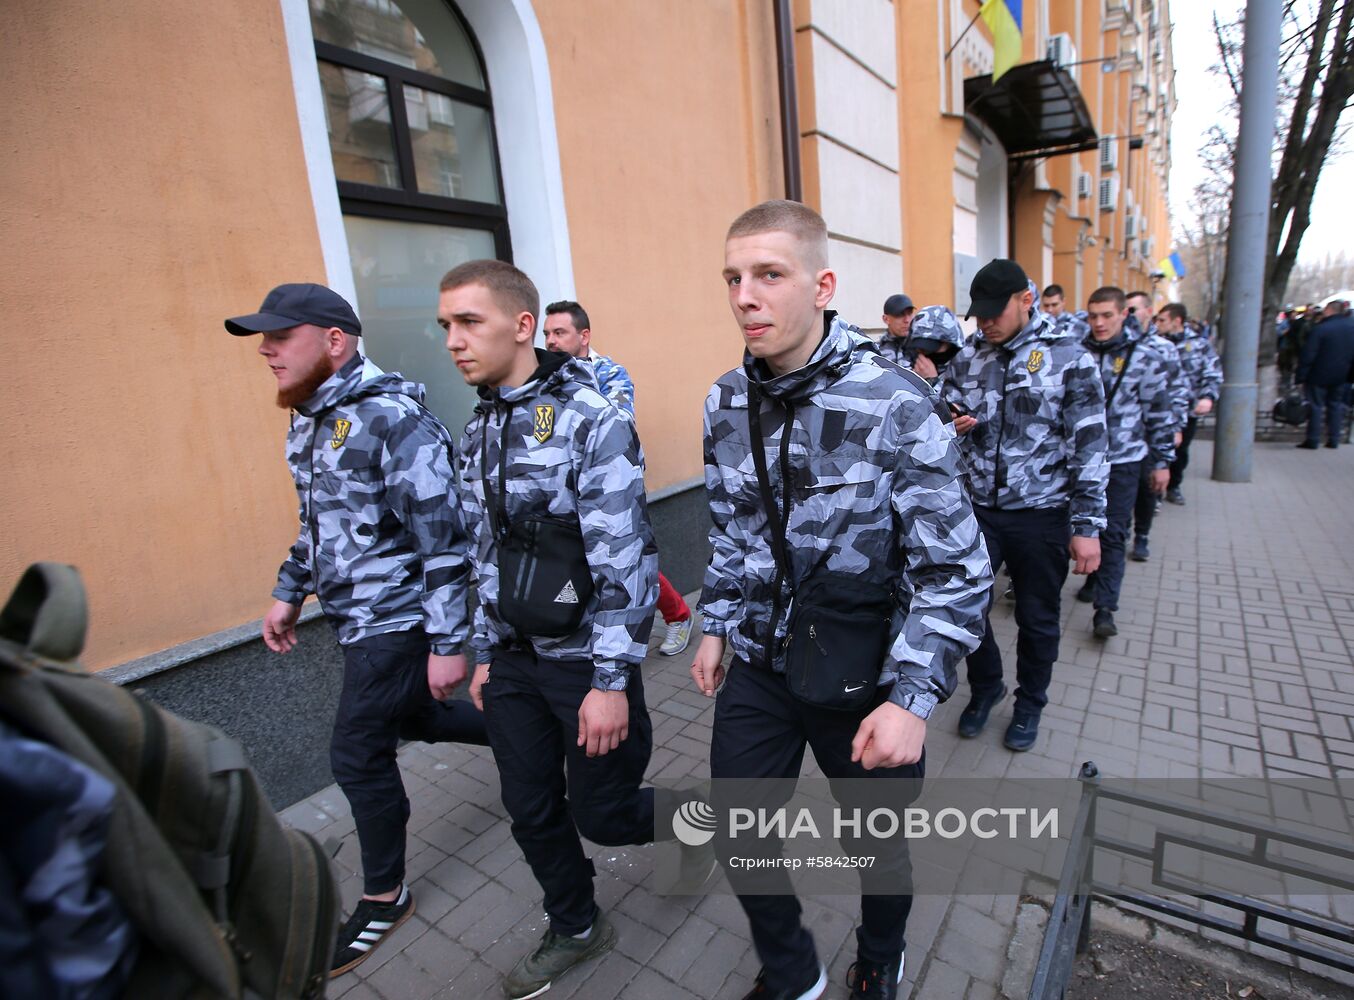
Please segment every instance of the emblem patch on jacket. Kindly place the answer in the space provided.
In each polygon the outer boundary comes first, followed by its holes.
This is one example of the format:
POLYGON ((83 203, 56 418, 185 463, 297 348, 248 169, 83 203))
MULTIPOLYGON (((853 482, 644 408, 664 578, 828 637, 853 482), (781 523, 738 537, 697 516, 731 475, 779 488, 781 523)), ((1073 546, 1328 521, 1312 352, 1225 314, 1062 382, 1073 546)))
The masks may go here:
POLYGON ((553 434, 554 419, 555 415, 553 405, 545 404, 535 406, 534 415, 533 436, 538 443, 543 443, 551 438, 553 434))
POLYGON ((339 449, 345 442, 352 425, 351 421, 341 418, 336 420, 334 432, 330 442, 333 449, 339 449))
POLYGON ((1116 376, 1124 370, 1126 358, 1121 356, 1115 358, 1113 364, 1113 371, 1116 376))
POLYGON ((579 600, 577 592, 571 580, 568 580, 555 599, 553 603, 568 604, 578 604, 579 600))
POLYGON ((1028 371, 1032 374, 1040 370, 1043 364, 1044 358, 1044 353, 1040 350, 1032 350, 1026 365, 1028 371))

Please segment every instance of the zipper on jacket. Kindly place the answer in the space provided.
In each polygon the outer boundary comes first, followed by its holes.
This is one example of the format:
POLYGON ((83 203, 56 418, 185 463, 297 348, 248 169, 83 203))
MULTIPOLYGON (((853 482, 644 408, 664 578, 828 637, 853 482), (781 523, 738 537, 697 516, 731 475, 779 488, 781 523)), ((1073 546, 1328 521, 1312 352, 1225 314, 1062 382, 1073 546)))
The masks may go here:
MULTIPOLYGON (((788 467, 789 436, 793 425, 794 406, 787 400, 784 404, 785 415, 778 457, 778 464, 782 493, 782 512, 781 521, 787 540, 785 555, 789 559, 788 538, 788 518, 790 513, 788 467)), ((769 629, 764 652, 766 669, 774 671, 776 629, 781 611, 781 594, 784 583, 784 569, 777 559, 776 572, 774 578, 772 612, 769 622, 769 629)), ((786 644, 788 644, 790 633, 787 626, 786 644)))
POLYGON ((999 346, 998 350, 1009 355, 1003 365, 1002 391, 999 406, 999 410, 1001 418, 997 436, 995 454, 992 505, 994 509, 1000 509, 1000 497, 1002 486, 1002 448, 1006 423, 1006 406, 1009 383, 1010 366, 1015 358, 1015 353, 999 346))

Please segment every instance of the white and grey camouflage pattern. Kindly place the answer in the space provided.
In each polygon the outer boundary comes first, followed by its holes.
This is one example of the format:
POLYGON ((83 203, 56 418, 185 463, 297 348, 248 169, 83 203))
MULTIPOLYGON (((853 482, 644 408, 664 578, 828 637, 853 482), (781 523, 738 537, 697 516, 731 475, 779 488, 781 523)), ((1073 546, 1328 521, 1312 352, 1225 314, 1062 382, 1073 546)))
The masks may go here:
POLYGON ((1223 380, 1223 373, 1220 360, 1207 335, 1195 332, 1187 327, 1185 333, 1176 342, 1182 367, 1190 386, 1190 408, 1201 399, 1217 400, 1223 380))
POLYGON ((1107 460, 1111 466, 1148 460, 1152 469, 1166 469, 1175 458, 1174 439, 1175 422, 1165 361, 1157 352, 1145 344, 1140 332, 1126 323, 1117 336, 1100 345, 1089 332, 1082 341, 1098 364, 1107 401, 1106 422, 1109 442, 1107 460))
POLYGON ((353 358, 292 414, 286 452, 300 502, 300 533, 280 571, 273 597, 296 605, 315 592, 344 645, 378 634, 421 628, 430 636, 433 653, 457 653, 467 636, 468 540, 452 488, 454 451, 450 435, 433 414, 422 406, 423 387, 381 369, 360 355, 353 358))
POLYGON ((496 501, 501 434, 505 415, 510 419, 506 506, 509 521, 526 516, 577 517, 595 587, 581 625, 574 634, 561 638, 529 637, 537 657, 545 661, 590 660, 594 663, 593 688, 624 691, 631 672, 645 657, 658 594, 656 546, 648 515, 641 453, 633 420, 600 393, 590 365, 573 357, 537 350, 540 367, 524 386, 481 391, 481 400, 460 441, 459 489, 465 521, 474 541, 472 558, 479 600, 472 643, 478 662, 491 662, 494 652, 515 640, 514 630, 498 617, 498 546, 486 515, 485 472, 481 465, 482 436, 487 421, 489 476, 496 501))
POLYGON ((710 536, 713 551, 700 601, 705 633, 725 637, 736 658, 782 672, 790 590, 818 572, 844 573, 897 590, 900 602, 895 636, 879 683, 892 686, 889 700, 924 718, 955 690, 957 661, 979 645, 993 579, 986 548, 961 480, 961 460, 948 414, 917 377, 884 360, 869 339, 828 313, 824 339, 805 368, 774 378, 752 358, 716 381, 706 399, 704 431, 705 475, 713 525, 710 536), (790 518, 786 534, 793 578, 776 594, 777 569, 750 448, 748 404, 750 378, 761 391, 768 473, 779 506, 786 484, 780 476, 778 447, 785 432, 786 405, 793 409, 789 453, 790 518))
POLYGON ((942 383, 941 396, 978 420, 976 427, 960 437, 969 470, 969 485, 975 505, 1006 510, 1068 508, 1074 534, 1093 537, 1105 528, 1105 492, 1108 473, 1104 391, 1095 362, 1069 328, 1059 329, 1050 316, 1034 311, 1028 324, 1004 345, 993 345, 979 334, 947 366, 942 383))
MULTIPOLYGON (((1159 333, 1154 322, 1148 327, 1143 343, 1155 351, 1162 359, 1167 369, 1168 390, 1171 395, 1174 430, 1178 431, 1184 428, 1190 408, 1191 388, 1180 361, 1179 352, 1174 342, 1159 333)), ((1141 331, 1142 327, 1136 315, 1130 315, 1125 323, 1135 331, 1141 331)))

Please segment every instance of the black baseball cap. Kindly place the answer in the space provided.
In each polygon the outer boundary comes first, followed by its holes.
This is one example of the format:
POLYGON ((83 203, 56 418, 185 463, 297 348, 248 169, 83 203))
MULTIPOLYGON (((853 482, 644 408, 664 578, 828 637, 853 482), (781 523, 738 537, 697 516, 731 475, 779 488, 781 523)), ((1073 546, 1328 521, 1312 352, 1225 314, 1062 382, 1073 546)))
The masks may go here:
POLYGON ((327 329, 336 328, 355 336, 361 336, 361 325, 352 307, 342 296, 325 286, 312 283, 290 283, 277 286, 267 294, 258 312, 224 320, 225 329, 233 335, 246 336, 261 332, 285 329, 304 324, 310 324, 327 329))
POLYGON ((971 303, 965 318, 989 319, 998 316, 1006 307, 1012 295, 1027 290, 1029 281, 1021 266, 1012 260, 997 258, 985 265, 975 274, 970 287, 971 303))
POLYGON ((905 294, 900 293, 889 296, 886 300, 883 307, 884 314, 891 316, 901 316, 907 311, 915 308, 912 300, 905 294))

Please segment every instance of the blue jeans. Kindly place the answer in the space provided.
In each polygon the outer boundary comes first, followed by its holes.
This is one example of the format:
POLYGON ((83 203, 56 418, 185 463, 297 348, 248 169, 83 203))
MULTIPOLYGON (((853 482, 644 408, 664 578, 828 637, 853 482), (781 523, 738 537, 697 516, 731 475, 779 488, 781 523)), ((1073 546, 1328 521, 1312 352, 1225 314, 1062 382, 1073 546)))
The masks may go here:
POLYGON ((1306 438, 1308 443, 1316 445, 1321 443, 1324 419, 1326 434, 1326 442, 1332 446, 1338 445, 1351 387, 1349 383, 1330 386, 1307 385, 1305 390, 1311 409, 1306 438))

